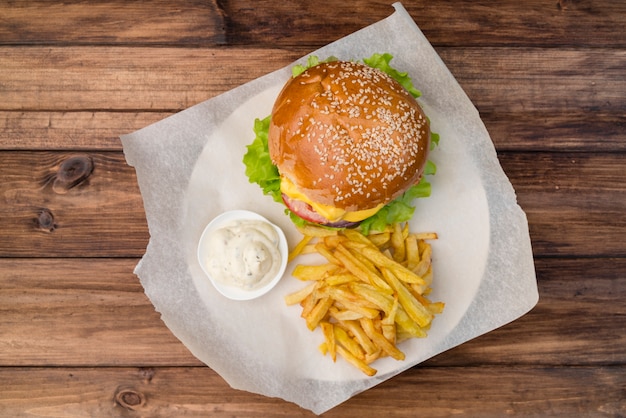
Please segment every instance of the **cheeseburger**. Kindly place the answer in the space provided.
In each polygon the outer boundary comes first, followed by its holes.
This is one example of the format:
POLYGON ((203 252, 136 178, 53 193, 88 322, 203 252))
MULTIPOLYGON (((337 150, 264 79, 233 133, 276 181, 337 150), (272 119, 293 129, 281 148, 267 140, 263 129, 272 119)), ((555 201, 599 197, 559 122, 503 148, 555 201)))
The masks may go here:
POLYGON ((418 184, 426 166, 431 140, 429 121, 414 96, 392 77, 380 70, 359 62, 343 61, 330 61, 310 67, 288 81, 277 98, 271 114, 267 142, 270 157, 280 176, 280 194, 285 204, 292 212, 308 222, 334 227, 354 226, 373 216, 412 187, 418 184))

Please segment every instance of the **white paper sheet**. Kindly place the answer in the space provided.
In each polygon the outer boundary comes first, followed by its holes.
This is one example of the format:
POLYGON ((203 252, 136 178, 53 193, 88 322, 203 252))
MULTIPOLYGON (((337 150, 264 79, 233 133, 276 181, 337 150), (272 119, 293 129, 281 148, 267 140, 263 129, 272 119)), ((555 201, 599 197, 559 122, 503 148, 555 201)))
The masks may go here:
POLYGON ((253 120, 269 115, 275 97, 291 73, 291 65, 232 90, 122 138, 127 161, 135 168, 144 203, 151 237, 146 253, 135 270, 146 292, 167 326, 198 358, 221 375, 234 388, 285 399, 319 414, 359 393, 435 355, 503 325, 528 312, 539 300, 526 216, 516 202, 515 192, 500 166, 493 145, 477 111, 404 8, 396 2, 393 15, 312 53, 322 58, 333 55, 342 59, 361 59, 379 51, 393 54, 392 66, 408 73, 422 93, 420 101, 441 141, 430 157, 438 166, 437 174, 431 178, 432 197, 418 200, 416 214, 410 225, 413 231, 437 231, 439 239, 433 242, 434 290, 430 298, 447 303, 443 314, 436 317, 427 338, 405 342, 400 347, 408 357, 403 363, 388 358, 375 363, 379 374, 369 378, 341 360, 334 363, 316 349, 323 339, 319 332, 309 332, 301 318, 299 307, 286 307, 282 297, 303 284, 290 276, 293 263, 275 290, 258 299, 244 302, 225 299, 212 286, 196 262, 196 246, 203 228, 214 217, 228 209, 249 209, 262 214, 284 230, 292 247, 301 238, 279 205, 246 179, 242 159, 246 145, 253 141, 253 120))

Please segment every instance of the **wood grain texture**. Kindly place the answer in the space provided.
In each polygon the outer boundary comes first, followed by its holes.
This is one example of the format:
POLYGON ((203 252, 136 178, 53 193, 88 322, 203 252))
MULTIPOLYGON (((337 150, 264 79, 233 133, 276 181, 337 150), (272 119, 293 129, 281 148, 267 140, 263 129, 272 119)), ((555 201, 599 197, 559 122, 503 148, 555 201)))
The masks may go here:
POLYGON ((57 367, 62 366, 104 365, 108 366, 201 365, 172 334, 162 322, 133 272, 138 259, 107 258, 12 259, 0 259, 0 364, 5 366, 13 364, 57 367))
MULTIPOLYGON (((0 242, 0 256, 35 256, 44 254, 52 257, 75 256, 142 256, 149 238, 142 203, 133 168, 127 165, 122 153, 116 152, 107 153, 27 152, 16 151, 0 153, 0 175, 6 179, 0 186, 0 193, 6 197, 0 203, 0 221, 5 239, 0 242), (93 162, 93 173, 84 181, 66 190, 55 185, 63 162, 77 156, 87 158, 93 162)), ((626 222, 626 184, 622 180, 626 175, 626 168, 621 154, 580 154, 504 153, 499 158, 516 191, 520 205, 527 212, 535 256, 569 255, 574 256, 623 256, 626 252, 626 242, 622 238, 626 222)))
POLYGON ((503 153, 499 158, 505 172, 516 190, 518 202, 527 214, 534 254, 538 256, 571 255, 586 256, 625 256, 623 241, 620 237, 626 227, 626 191, 623 179, 626 178, 626 167, 621 154, 562 153, 558 154, 530 153, 503 153))
MULTIPOLYGON (((34 45, 77 45, 143 44, 174 45, 181 47, 211 46, 222 44, 236 45, 293 46, 309 45, 315 47, 327 44, 390 15, 394 11, 389 1, 371 0, 355 2, 326 0, 321 8, 319 2, 307 2, 262 0, 186 1, 184 7, 166 0, 127 2, 118 0, 52 3, 43 1, 0 3, 0 16, 6 17, 0 21, 0 44, 34 45)), ((623 31, 616 31, 626 10, 624 2, 605 0, 556 1, 529 0, 522 6, 515 0, 500 0, 485 2, 462 2, 447 0, 432 2, 420 0, 407 0, 402 3, 431 42, 436 45, 494 46, 499 45, 565 46, 626 47, 626 36, 623 31), (586 32, 591 26, 595 32, 592 37, 586 32)))
MULTIPOLYGON (((0 150, 75 151, 122 151, 122 145, 119 136, 133 132, 174 114, 174 112, 143 112, 121 111, 117 112, 97 111, 62 111, 58 112, 0 111, 0 150)), ((546 152, 626 152, 626 114, 586 112, 579 111, 563 114, 525 113, 483 113, 481 116, 498 151, 506 152, 523 151, 546 152)))
POLYGON ((49 111, 36 112, 24 111, 0 111, 0 150, 63 151, 122 151, 122 145, 119 136, 135 131, 172 115, 172 112, 118 112, 96 111, 71 111, 67 112, 49 111))
MULTIPOLYGON (((81 258, 30 258, 26 259, 0 259, 0 366, 74 367, 89 366, 197 366, 201 365, 162 323, 132 271, 139 259, 81 258)), ((626 263, 624 259, 549 259, 536 260, 540 299, 538 305, 523 318, 439 355, 424 363, 430 366, 467 367, 520 365, 531 366, 607 366, 626 364, 626 336, 622 331, 626 326, 626 310, 622 302, 626 296, 626 263)))
POLYGON ((225 33, 224 17, 214 1, 186 1, 184 7, 172 2, 162 0, 129 2, 120 0, 88 1, 71 0, 62 2, 35 1, 21 2, 1 2, 0 7, 0 43, 21 45, 36 44, 82 44, 95 45, 140 43, 157 45, 171 43, 194 44, 223 44, 226 38, 225 33))
MULTIPOLYGON (((465 367, 461 377, 458 368, 424 367, 412 369, 352 398, 321 416, 327 418, 391 416, 400 417, 426 416, 431 417, 468 416, 493 417, 512 416, 545 416, 547 411, 552 416, 578 416, 581 410, 588 416, 619 417, 626 413, 624 390, 626 375, 624 367, 604 368, 511 367, 465 367)), ((207 368, 0 368, 0 382, 12 382, 10 390, 0 383, 0 409, 13 417, 80 417, 87 416, 168 418, 173 416, 212 417, 315 417, 312 413, 278 399, 233 390, 214 372, 207 368)))
POLYGON ((136 181, 134 169, 126 164, 123 153, 102 153, 6 152, 0 154, 0 175, 4 180, 0 185, 0 194, 4 197, 0 202, 0 224, 3 231, 3 238, 0 242, 0 255, 5 256, 32 256, 36 254, 47 257, 57 256, 119 256, 138 255, 144 253, 148 240, 148 233, 142 201, 136 181), (75 177, 84 167, 76 164, 91 164, 91 169, 83 178, 75 177))
MULTIPOLYGON (((119 136, 136 130, 281 67, 319 47, 392 14, 390 1, 373 0, 310 2, 263 0, 211 0, 171 1, 73 0, 58 2, 35 0, 0 2, 0 260, 0 417, 173 417, 313 417, 311 413, 282 400, 234 390, 214 371, 200 363, 164 325, 133 272, 148 243, 149 233, 133 168, 126 165, 119 136)), ((404 0, 407 9, 475 105, 491 135, 501 163, 529 220, 540 298, 538 305, 522 318, 443 353, 355 397, 327 413, 324 417, 452 417, 553 416, 626 417, 626 313, 623 302, 626 297, 626 163, 626 2, 607 0, 550 0, 438 1, 404 0)))
MULTIPOLYGON (((275 49, 202 49, 105 47, 94 49, 86 47, 43 47, 21 48, 0 47, 0 55, 5 57, 0 63, 0 77, 3 81, 3 94, 0 98, 0 110, 28 111, 71 110, 177 111, 194 105, 286 65, 311 51, 304 49, 286 51, 275 49), (24 73, 20 68, 32 68, 24 73), (259 67, 258 62, 269 63, 259 67)), ((452 47, 439 50, 441 57, 481 113, 543 113, 549 115, 561 115, 569 113, 594 112, 623 115, 626 102, 623 92, 626 88, 626 50, 612 49, 566 49, 490 48, 470 49, 452 47)))
MULTIPOLYGON (((484 2, 460 2, 449 0, 432 2, 408 0, 401 2, 433 45, 493 46, 500 45, 567 46, 572 45, 602 47, 609 45, 620 47, 626 46, 626 36, 613 30, 622 20, 622 16, 626 11, 626 5, 608 0, 602 1, 551 1, 533 0, 524 2, 523 6, 513 0, 500 0, 484 2), (589 27, 594 27, 594 36, 589 36, 585 32, 589 27)), ((222 2, 227 17, 229 41, 236 44, 247 43, 278 45, 323 45, 347 35, 367 24, 374 23, 392 13, 391 2, 371 1, 357 3, 334 0, 324 3, 324 7, 319 7, 319 3, 310 2, 294 7, 294 3, 289 1, 276 3, 270 0, 256 1, 254 7, 244 0, 222 2)))

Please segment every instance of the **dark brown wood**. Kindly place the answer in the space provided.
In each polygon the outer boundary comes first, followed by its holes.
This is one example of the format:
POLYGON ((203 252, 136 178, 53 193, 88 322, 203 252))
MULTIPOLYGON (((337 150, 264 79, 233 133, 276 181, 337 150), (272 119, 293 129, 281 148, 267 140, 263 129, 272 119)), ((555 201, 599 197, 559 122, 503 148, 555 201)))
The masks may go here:
MULTIPOLYGON (((390 1, 371 0, 355 2, 328 0, 321 5, 315 2, 299 3, 290 1, 278 2, 270 0, 191 1, 186 2, 185 7, 165 0, 131 3, 118 0, 84 2, 73 1, 60 3, 35 1, 0 4, 0 15, 5 17, 0 24, 0 44, 35 45, 41 44, 64 45, 146 44, 187 46, 238 45, 251 44, 289 47, 296 45, 322 46, 386 17, 393 12, 390 1)), ((626 47, 626 35, 619 29, 626 7, 621 1, 530 0, 521 5, 515 0, 501 0, 485 2, 462 2, 448 0, 433 2, 408 0, 402 3, 433 44, 479 46, 493 45, 574 46, 604 47, 608 45, 621 48, 626 47), (588 29, 593 27, 593 36, 589 36, 588 29)))
MULTIPOLYGON (((318 2, 223 0, 168 1, 73 0, 61 2, 33 1, 0 3, 0 408, 1 416, 113 416, 309 417, 313 414, 285 401, 234 390, 220 376, 197 360, 164 325, 133 272, 149 241, 148 229, 134 170, 126 164, 119 136, 136 130, 281 67, 319 47, 392 14, 390 1, 367 0, 318 2)), ((541 300, 531 312, 516 321, 441 354, 353 398, 323 416, 349 418, 366 416, 425 417, 579 416, 626 417, 626 311, 626 214, 626 2, 607 0, 551 0, 439 1, 405 0, 404 5, 479 110, 528 219, 541 300)))
MULTIPOLYGON (((471 46, 502 45, 566 46, 573 45, 598 46, 614 45, 622 48, 626 43, 624 33, 616 33, 614 28, 618 26, 626 9, 625 5, 609 1, 547 1, 535 0, 524 2, 523 6, 513 0, 503 0, 484 2, 458 2, 450 0, 436 2, 418 1, 406 1, 402 2, 431 42, 436 45, 462 45, 471 46), (595 36, 589 36, 586 32, 592 26, 595 36)), ((246 0, 224 2, 224 8, 229 26, 229 40, 236 43, 264 43, 285 45, 326 44, 361 28, 360 22, 373 23, 391 13, 390 2, 372 1, 355 3, 336 0, 325 3, 323 8, 313 1, 295 8, 291 2, 276 3, 269 1, 258 1, 253 8, 246 0), (327 10, 332 10, 332 20, 327 15, 327 10), (359 21, 354 20, 354 16, 359 16, 359 21)))
MULTIPOLYGON (((374 416, 423 416, 434 417, 465 416, 495 417, 510 415, 533 416, 577 416, 582 410, 591 416, 622 417, 626 409, 623 393, 626 377, 624 367, 604 368, 511 367, 415 368, 360 394, 321 416, 328 418, 374 416)), ((131 417, 136 416, 167 417, 175 416, 210 417, 315 417, 312 413, 280 400, 233 390, 214 372, 207 368, 197 367, 179 368, 22 368, 0 369, 0 409, 14 417, 39 417, 61 415, 66 417, 97 416, 131 417), (11 390, 4 390, 6 382, 12 382, 11 390)))
POLYGON ((618 112, 614 113, 588 112, 577 110, 576 112, 554 113, 512 113, 508 114, 492 113, 483 113, 482 118, 498 151, 568 152, 626 152, 626 114, 618 112))
POLYGON ((224 16, 215 1, 187 1, 184 8, 172 2, 163 0, 151 1, 128 2, 121 0, 89 1, 88 2, 74 0, 62 2, 33 1, 23 2, 3 2, 0 6, 0 15, 4 17, 0 23, 0 43, 21 45, 36 44, 80 44, 95 45, 140 43, 157 45, 173 43, 190 44, 223 44, 226 40, 224 16))
POLYGON ((0 242, 0 255, 5 256, 40 256, 47 257, 72 256, 85 257, 141 255, 145 250, 149 238, 142 201, 136 181, 134 169, 126 164, 123 153, 43 152, 6 152, 0 154, 0 175, 4 180, 0 186, 4 198, 0 204, 0 222, 3 232, 3 238, 0 242), (93 166, 78 183, 66 183, 65 178, 73 168, 67 164, 77 160, 93 166))

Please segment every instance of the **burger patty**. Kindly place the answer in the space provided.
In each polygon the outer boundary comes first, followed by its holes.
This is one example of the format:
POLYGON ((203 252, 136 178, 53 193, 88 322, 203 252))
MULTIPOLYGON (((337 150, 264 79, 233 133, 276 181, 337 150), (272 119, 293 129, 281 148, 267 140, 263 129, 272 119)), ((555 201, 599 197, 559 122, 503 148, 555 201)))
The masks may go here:
POLYGON ((310 204, 300 200, 291 198, 283 193, 282 198, 286 206, 295 214, 306 221, 330 227, 341 228, 349 228, 358 226, 360 222, 340 221, 334 222, 330 222, 324 217, 315 211, 310 204))

